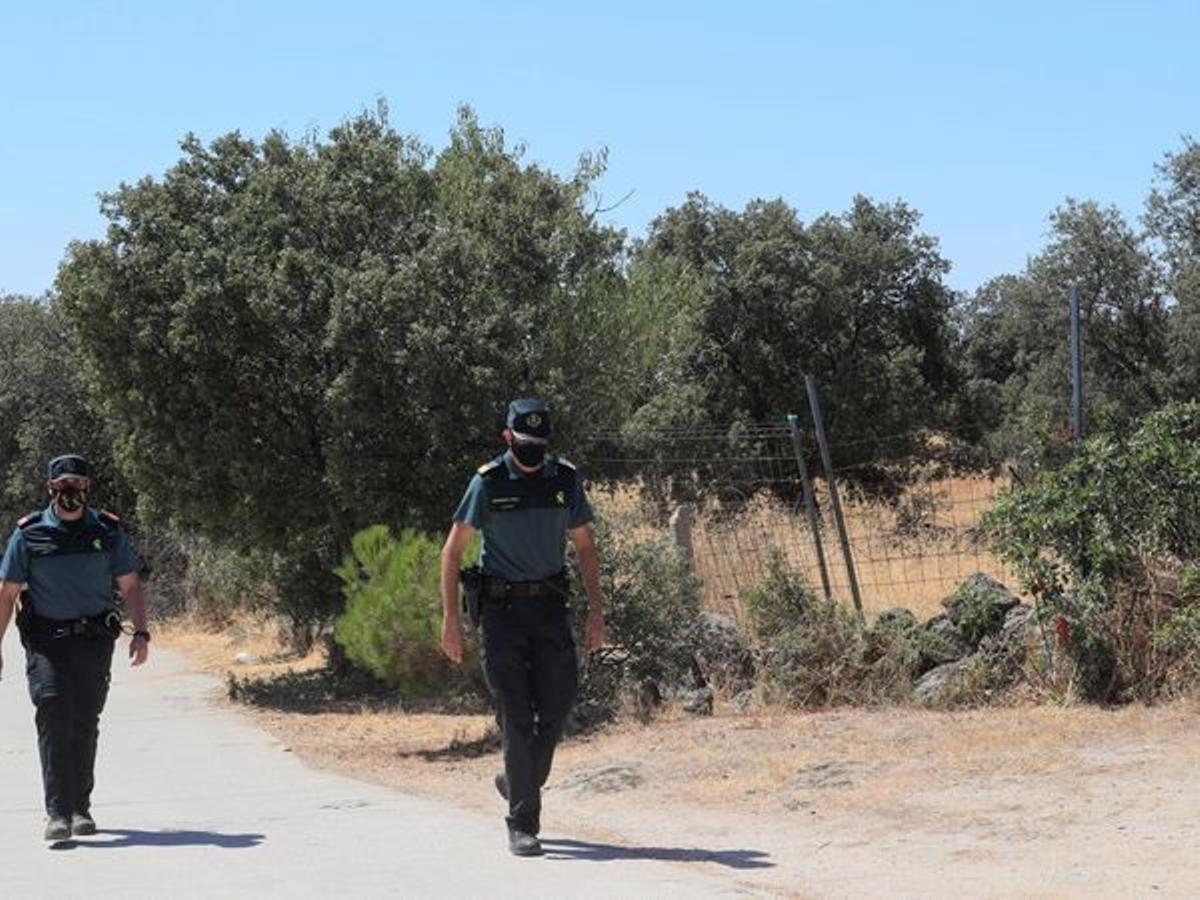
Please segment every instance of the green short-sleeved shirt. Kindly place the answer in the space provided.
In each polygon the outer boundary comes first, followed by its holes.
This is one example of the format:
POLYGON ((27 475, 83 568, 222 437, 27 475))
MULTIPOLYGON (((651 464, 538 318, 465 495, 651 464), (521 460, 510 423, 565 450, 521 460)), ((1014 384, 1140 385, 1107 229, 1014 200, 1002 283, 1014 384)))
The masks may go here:
POLYGON ((481 468, 471 480, 454 515, 454 521, 467 523, 482 533, 480 564, 484 574, 514 581, 534 581, 548 578, 561 572, 565 564, 565 542, 568 531, 590 523, 594 517, 580 473, 567 461, 549 455, 536 475, 526 475, 517 468, 509 451, 481 468))
POLYGON ((141 561, 116 519, 101 516, 89 508, 78 522, 60 521, 52 505, 40 514, 40 518, 14 530, 0 565, 0 581, 26 583, 30 601, 36 614, 49 619, 68 620, 97 615, 113 607, 113 580, 141 569, 141 561))

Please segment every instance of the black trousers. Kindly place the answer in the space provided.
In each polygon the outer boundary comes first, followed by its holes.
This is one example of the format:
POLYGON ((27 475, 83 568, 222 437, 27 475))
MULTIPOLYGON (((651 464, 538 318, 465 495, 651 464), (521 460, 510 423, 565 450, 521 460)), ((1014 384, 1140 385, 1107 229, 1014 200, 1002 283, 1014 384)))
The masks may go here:
POLYGON ((96 636, 72 636, 53 639, 31 636, 26 644, 27 675, 31 700, 34 706, 47 815, 69 816, 73 813, 88 813, 94 784, 94 768, 99 730, 99 719, 108 695, 114 642, 111 638, 96 636))
POLYGON ((536 834, 540 828, 541 790, 550 773, 554 751, 560 738, 578 686, 577 658, 566 607, 558 598, 520 598, 504 601, 484 601, 482 616, 485 678, 496 701, 498 721, 503 735, 504 761, 509 793, 508 827, 536 834))

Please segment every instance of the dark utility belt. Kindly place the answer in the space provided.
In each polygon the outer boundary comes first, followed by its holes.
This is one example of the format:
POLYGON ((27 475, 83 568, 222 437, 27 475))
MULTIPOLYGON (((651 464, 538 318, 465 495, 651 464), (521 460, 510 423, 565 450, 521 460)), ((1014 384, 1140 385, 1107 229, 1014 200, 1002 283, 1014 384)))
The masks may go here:
POLYGON ((460 579, 463 589, 463 606, 473 626, 479 627, 482 615, 483 602, 506 603, 515 599, 526 599, 537 600, 554 599, 566 604, 569 586, 566 571, 545 580, 521 582, 514 582, 492 576, 484 576, 476 565, 461 570, 460 579))
POLYGON ((565 573, 561 573, 548 579, 516 582, 497 577, 487 576, 482 577, 482 598, 489 600, 499 600, 523 598, 535 599, 548 598, 565 600, 568 594, 568 580, 565 573))
POLYGON ((23 617, 22 630, 26 636, 47 639, 58 639, 77 636, 117 639, 121 632, 121 616, 117 611, 111 610, 96 616, 70 620, 55 620, 31 614, 23 617))

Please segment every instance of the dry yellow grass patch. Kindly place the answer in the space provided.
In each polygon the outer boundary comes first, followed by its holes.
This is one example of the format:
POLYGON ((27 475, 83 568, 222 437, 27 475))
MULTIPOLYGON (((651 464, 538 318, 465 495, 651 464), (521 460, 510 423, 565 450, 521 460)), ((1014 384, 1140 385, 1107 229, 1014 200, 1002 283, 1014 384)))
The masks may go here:
MULTIPOLYGON (((1016 575, 988 549, 979 532, 980 518, 991 507, 1004 484, 984 477, 955 477, 917 485, 896 506, 843 500, 848 538, 866 613, 871 616, 891 607, 904 606, 923 618, 940 612, 940 604, 968 575, 982 570, 1016 590, 1016 575)), ((816 551, 802 507, 790 508, 765 492, 733 506, 711 503, 698 511, 693 534, 693 550, 697 574, 703 579, 705 607, 745 622, 744 594, 764 577, 774 553, 805 574, 814 592, 822 590, 816 551)), ((851 603, 850 577, 827 503, 818 486, 818 502, 825 511, 821 538, 833 595, 843 603, 851 603)), ((626 486, 596 496, 600 510, 638 520, 638 510, 646 512, 646 500, 636 489, 626 486)), ((644 518, 636 533, 655 533, 644 518)))

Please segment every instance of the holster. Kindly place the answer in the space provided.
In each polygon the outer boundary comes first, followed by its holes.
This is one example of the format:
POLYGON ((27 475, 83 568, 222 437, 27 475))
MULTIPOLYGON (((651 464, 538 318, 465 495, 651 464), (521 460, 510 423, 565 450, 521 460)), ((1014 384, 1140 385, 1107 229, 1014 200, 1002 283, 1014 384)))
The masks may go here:
POLYGON ((478 629, 481 622, 481 609, 484 580, 480 566, 476 565, 460 569, 459 578, 462 589, 462 597, 463 609, 472 627, 478 629))
POLYGON ((27 592, 22 591, 18 598, 14 623, 17 629, 22 646, 28 647, 29 630, 32 611, 27 592))

